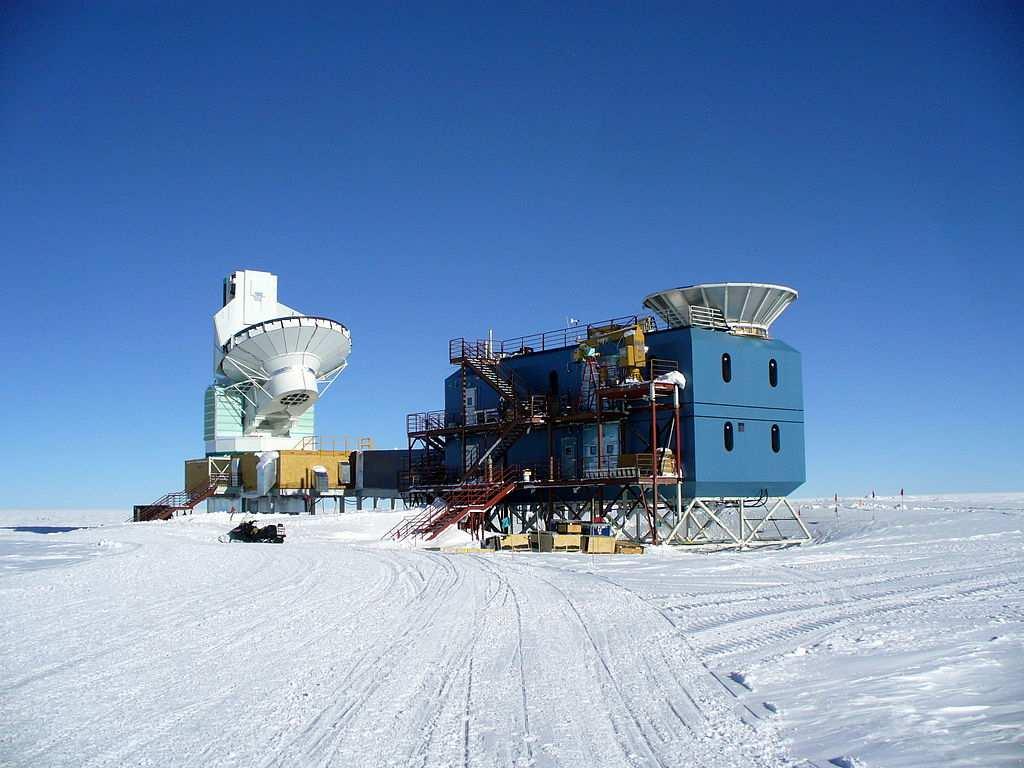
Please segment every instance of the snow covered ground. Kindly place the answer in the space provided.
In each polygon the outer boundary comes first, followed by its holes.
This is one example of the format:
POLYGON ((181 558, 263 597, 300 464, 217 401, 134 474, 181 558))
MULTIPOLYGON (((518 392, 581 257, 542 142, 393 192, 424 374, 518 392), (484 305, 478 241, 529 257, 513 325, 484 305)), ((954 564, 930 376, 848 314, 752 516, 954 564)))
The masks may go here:
POLYGON ((377 539, 402 513, 350 513, 341 517, 289 518, 285 545, 223 545, 216 538, 231 526, 226 515, 198 515, 165 523, 122 524, 126 512, 0 512, 0 766, 489 766, 1007 766, 1024 764, 1024 495, 977 496, 909 499, 903 511, 890 499, 843 504, 838 513, 821 502, 800 505, 819 541, 812 546, 776 551, 698 553, 660 547, 643 556, 450 554, 382 545, 377 539))

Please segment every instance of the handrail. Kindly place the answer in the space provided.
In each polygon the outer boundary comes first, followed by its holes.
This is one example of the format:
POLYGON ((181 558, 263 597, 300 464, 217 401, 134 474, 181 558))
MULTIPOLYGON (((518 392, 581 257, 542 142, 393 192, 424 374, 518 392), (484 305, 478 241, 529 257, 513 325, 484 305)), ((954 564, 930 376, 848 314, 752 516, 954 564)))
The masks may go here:
POLYGON ((490 479, 465 483, 454 489, 444 497, 438 496, 423 510, 400 521, 381 538, 400 540, 409 536, 429 532, 446 514, 459 514, 463 515, 474 507, 482 506, 502 492, 507 492, 510 485, 518 482, 522 470, 516 466, 506 468, 490 479))
POLYGON ((294 449, 315 452, 364 451, 373 449, 374 444, 372 437, 347 435, 333 436, 309 435, 299 439, 294 449), (339 443, 342 447, 338 448, 339 443))
POLYGON ((407 433, 417 433, 424 432, 446 428, 446 410, 435 410, 433 411, 411 413, 407 415, 407 433))
POLYGON ((565 328, 531 334, 498 341, 482 340, 468 340, 464 338, 451 339, 449 343, 450 360, 454 363, 463 357, 467 351, 479 357, 497 358, 563 348, 572 346, 587 338, 591 328, 613 325, 625 326, 640 323, 649 331, 659 330, 658 321, 651 315, 628 315, 594 323, 573 325, 565 328))

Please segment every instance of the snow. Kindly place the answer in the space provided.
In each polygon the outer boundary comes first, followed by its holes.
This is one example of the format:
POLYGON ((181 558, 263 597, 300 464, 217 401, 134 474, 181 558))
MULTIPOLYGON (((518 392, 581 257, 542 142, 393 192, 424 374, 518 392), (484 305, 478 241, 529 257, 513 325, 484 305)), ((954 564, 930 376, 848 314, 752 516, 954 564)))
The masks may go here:
MULTIPOLYGON (((196 515, 167 522, 124 524, 127 512, 0 511, 0 766, 532 765, 537 766, 1020 766, 1024 748, 1024 601, 1021 590, 1024 538, 1024 494, 933 497, 845 502, 837 515, 825 501, 798 503, 817 540, 814 545, 780 550, 704 553, 657 546, 643 556, 441 552, 378 541, 405 513, 367 512, 321 517, 284 517, 289 537, 284 545, 219 544, 216 538, 235 523, 226 514, 196 515), (28 529, 77 525, 77 530, 41 534, 28 529)), ((446 544, 466 544, 465 535, 455 532, 446 544)))
POLYGON ((671 371, 657 377, 656 381, 673 384, 677 386, 680 390, 685 389, 687 382, 685 375, 679 371, 671 371))

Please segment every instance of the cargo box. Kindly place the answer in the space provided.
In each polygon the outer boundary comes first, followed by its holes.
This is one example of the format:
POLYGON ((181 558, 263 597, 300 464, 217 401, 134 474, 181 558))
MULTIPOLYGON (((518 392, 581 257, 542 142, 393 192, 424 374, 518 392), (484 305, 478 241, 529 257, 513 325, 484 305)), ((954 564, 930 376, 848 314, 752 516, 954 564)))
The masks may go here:
POLYGON ((580 549, 581 537, 579 534, 562 534, 546 532, 528 534, 531 546, 541 552, 562 551, 577 551, 580 549))
POLYGON ((582 539, 582 551, 591 554, 614 554, 616 551, 616 539, 611 536, 584 536, 582 539))
POLYGON ((556 521, 556 528, 558 534, 578 534, 582 533, 582 526, 580 522, 576 521, 556 521))
POLYGON ((617 554, 644 554, 644 546, 635 542, 623 540, 617 541, 615 550, 617 554))
POLYGON ((528 549, 531 543, 528 535, 523 533, 511 534, 500 537, 498 548, 515 550, 518 549, 528 549))
POLYGON ((582 531, 585 535, 598 536, 611 536, 612 534, 610 524, 606 523, 582 522, 582 531))

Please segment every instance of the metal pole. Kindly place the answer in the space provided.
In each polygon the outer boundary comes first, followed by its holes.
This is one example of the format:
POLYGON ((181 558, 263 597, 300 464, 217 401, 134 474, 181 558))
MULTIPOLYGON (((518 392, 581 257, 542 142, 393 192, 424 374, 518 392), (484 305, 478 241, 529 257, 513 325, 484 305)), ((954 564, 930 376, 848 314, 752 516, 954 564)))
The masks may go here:
MULTIPOLYGON (((597 439, 597 463, 598 477, 601 477, 600 473, 603 468, 603 435, 602 412, 602 407, 600 391, 600 378, 595 383, 595 406, 597 421, 596 427, 597 439)), ((591 508, 590 520, 592 523, 596 521, 596 517, 593 505, 591 508)))
POLYGON ((657 544, 657 522, 658 492, 657 479, 660 469, 658 465, 657 426, 657 414, 656 389, 652 366, 650 375, 651 379, 649 387, 649 392, 651 404, 651 428, 652 474, 652 503, 651 526, 652 544, 657 544))
POLYGON ((673 403, 675 426, 676 460, 677 481, 676 486, 676 504, 675 519, 674 523, 678 523, 681 518, 682 512, 682 491, 683 469, 681 437, 681 419, 680 396, 680 389, 678 384, 674 387, 673 394, 673 403))

